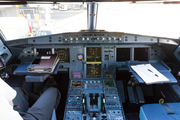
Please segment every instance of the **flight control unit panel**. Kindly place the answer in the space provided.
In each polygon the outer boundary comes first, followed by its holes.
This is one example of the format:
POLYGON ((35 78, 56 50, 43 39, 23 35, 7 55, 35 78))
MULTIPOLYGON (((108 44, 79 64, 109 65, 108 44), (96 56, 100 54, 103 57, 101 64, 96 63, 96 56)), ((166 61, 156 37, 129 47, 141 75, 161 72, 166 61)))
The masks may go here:
POLYGON ((125 118, 123 109, 121 101, 118 94, 118 90, 117 90, 115 81, 112 79, 106 79, 102 80, 70 80, 69 89, 67 97, 66 105, 65 109, 64 120, 124 120, 125 118))

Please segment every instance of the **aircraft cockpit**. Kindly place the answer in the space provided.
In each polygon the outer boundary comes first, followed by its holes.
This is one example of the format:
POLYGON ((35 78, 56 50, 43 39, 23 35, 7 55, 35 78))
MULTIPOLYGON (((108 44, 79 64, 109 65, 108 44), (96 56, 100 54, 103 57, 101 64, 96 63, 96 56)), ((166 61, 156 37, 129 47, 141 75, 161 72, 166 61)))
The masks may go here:
MULTIPOLYGON (((49 87, 54 87, 58 89, 61 95, 61 99, 57 108, 52 112, 54 116, 50 120, 157 120, 174 119, 178 120, 180 117, 180 86, 179 82, 180 78, 180 68, 179 64, 180 60, 180 43, 177 31, 179 25, 174 18, 174 24, 169 18, 176 16, 180 7, 179 2, 175 1, 133 1, 124 2, 120 0, 111 1, 109 0, 86 1, 76 0, 69 0, 68 3, 64 0, 47 0, 47 2, 53 2, 49 6, 41 1, 35 1, 13 0, 16 2, 0 2, 0 21, 4 21, 13 20, 15 24, 10 23, 7 27, 0 22, 0 58, 4 67, 1 71, 1 77, 11 88, 20 87, 28 91, 41 96, 44 90, 49 87), (12 4, 12 10, 18 11, 17 18, 13 17, 9 17, 11 13, 5 6, 12 4), (167 8, 165 7, 172 8, 172 12, 162 13, 167 8), (154 19, 150 18, 153 13, 160 13, 154 19), (140 18, 146 20, 151 19, 152 25, 150 21, 144 22, 139 22, 140 18), (109 27, 111 31, 99 29, 103 27, 109 27), (88 25, 86 29, 81 29, 83 23, 88 25), (115 4, 104 4, 107 2, 118 2, 115 4), (150 8, 156 9, 151 14, 150 8), (135 15, 136 12, 141 12, 144 10, 144 14, 138 13, 135 15), (68 18, 63 18, 69 15, 75 15, 68 18), (167 20, 163 23, 164 18, 168 18, 169 22, 167 20), (109 16, 115 16, 114 20, 109 16), (43 4, 37 5, 38 2, 43 4), (78 33, 75 29, 79 29, 78 33)), ((177 21, 180 19, 178 16, 177 21)))

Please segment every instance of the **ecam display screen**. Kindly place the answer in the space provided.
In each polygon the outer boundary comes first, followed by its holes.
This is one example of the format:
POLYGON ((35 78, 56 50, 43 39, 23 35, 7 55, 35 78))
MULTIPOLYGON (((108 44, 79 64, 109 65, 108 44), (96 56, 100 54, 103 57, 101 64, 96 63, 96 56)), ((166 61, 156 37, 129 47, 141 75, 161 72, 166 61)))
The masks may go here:
POLYGON ((143 61, 148 61, 148 48, 134 48, 134 60, 143 61))
POLYGON ((99 47, 88 47, 87 50, 86 55, 87 53, 87 61, 101 61, 101 48, 99 47))
POLYGON ((101 77, 101 64, 87 64, 87 77, 90 78, 96 78, 101 77))
POLYGON ((114 87, 114 82, 112 81, 104 81, 105 88, 106 87, 114 87))
POLYGON ((80 88, 81 86, 81 81, 72 81, 72 83, 71 87, 75 87, 73 88, 77 87, 80 88))

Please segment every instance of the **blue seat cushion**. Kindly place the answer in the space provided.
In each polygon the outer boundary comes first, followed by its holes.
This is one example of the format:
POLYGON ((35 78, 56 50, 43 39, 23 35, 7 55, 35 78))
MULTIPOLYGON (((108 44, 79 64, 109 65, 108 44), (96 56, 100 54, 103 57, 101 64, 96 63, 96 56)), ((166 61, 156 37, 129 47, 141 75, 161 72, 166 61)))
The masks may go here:
POLYGON ((140 108, 140 115, 139 113, 140 120, 180 120, 180 103, 166 103, 172 110, 174 114, 167 114, 167 112, 164 107, 160 104, 150 104, 142 105, 140 108))

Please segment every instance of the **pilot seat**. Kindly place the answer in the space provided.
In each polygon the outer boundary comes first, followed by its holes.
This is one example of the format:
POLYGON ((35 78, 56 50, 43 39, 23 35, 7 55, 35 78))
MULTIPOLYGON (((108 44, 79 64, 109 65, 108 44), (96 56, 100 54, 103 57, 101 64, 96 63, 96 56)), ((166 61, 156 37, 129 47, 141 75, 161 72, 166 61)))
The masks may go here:
POLYGON ((140 112, 139 116, 140 120, 179 120, 180 118, 180 103, 167 103, 163 104, 150 104, 142 105, 140 108, 140 112))

